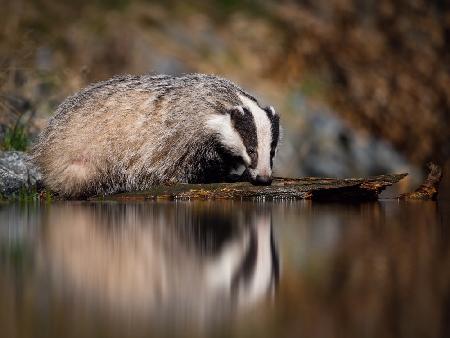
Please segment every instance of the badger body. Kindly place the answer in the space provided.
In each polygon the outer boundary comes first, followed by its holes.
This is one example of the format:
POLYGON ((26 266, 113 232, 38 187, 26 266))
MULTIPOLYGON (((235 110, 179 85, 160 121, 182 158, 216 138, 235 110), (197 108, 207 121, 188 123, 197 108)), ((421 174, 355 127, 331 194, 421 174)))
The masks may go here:
POLYGON ((177 77, 162 75, 122 76, 94 84, 66 99, 57 109, 32 150, 32 158, 41 170, 46 187, 66 197, 83 197, 91 195, 146 189, 156 184, 221 182, 233 180, 248 180, 256 184, 270 184, 273 160, 279 138, 279 118, 272 107, 261 108, 256 99, 231 82, 215 76, 199 74, 190 74, 177 77))

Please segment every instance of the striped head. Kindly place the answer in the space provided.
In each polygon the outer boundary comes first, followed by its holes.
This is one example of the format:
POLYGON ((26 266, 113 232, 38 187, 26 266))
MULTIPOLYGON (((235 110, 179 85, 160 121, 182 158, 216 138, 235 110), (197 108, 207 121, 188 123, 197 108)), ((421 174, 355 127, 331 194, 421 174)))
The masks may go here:
POLYGON ((228 150, 238 161, 232 165, 230 176, 234 176, 249 180, 252 184, 259 185, 270 185, 272 181, 272 176, 273 160, 277 149, 280 131, 279 120, 279 116, 272 106, 264 108, 259 106, 258 102, 255 99, 243 94, 238 95, 241 104, 227 109, 226 113, 222 115, 216 115, 208 120, 207 125, 219 135, 219 140, 224 148, 228 150))

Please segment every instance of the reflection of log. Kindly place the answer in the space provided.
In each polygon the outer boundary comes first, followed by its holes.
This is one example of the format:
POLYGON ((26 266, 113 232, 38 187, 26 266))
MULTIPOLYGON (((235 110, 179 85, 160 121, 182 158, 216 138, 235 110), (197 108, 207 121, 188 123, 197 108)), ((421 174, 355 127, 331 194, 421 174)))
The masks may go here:
POLYGON ((232 199, 237 200, 259 200, 308 199, 326 201, 361 201, 376 200, 382 190, 404 178, 408 174, 398 174, 396 175, 384 175, 368 178, 337 179, 333 178, 302 178, 298 179, 276 178, 271 186, 254 186, 248 183, 189 184, 180 184, 169 186, 159 186, 147 191, 118 194, 106 197, 106 199, 121 200, 148 200, 157 199, 180 200, 232 199))

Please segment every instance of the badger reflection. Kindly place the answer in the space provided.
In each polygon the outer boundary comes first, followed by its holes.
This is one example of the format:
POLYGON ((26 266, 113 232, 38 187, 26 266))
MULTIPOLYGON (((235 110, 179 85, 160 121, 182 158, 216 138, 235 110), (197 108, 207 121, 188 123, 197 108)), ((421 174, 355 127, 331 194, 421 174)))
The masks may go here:
POLYGON ((65 207, 51 207, 48 213, 48 227, 42 239, 41 251, 42 267, 49 267, 50 271, 46 271, 61 292, 62 297, 73 297, 77 302, 94 303, 109 312, 157 317, 212 319, 216 316, 222 316, 231 310, 248 306, 272 294, 276 286, 279 271, 277 251, 275 245, 269 209, 247 212, 242 205, 230 209, 232 204, 172 204, 126 204, 122 205, 94 204, 65 207))

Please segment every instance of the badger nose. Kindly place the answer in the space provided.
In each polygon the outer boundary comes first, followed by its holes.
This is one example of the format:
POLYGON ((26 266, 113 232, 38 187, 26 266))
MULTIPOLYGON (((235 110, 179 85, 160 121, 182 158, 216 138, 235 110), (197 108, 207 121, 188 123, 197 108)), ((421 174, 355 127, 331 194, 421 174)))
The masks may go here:
POLYGON ((256 177, 251 183, 255 185, 270 185, 272 182, 272 177, 270 176, 263 176, 257 175, 256 177))

